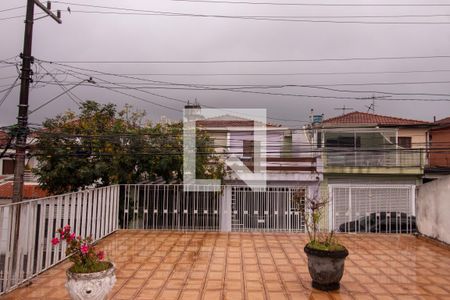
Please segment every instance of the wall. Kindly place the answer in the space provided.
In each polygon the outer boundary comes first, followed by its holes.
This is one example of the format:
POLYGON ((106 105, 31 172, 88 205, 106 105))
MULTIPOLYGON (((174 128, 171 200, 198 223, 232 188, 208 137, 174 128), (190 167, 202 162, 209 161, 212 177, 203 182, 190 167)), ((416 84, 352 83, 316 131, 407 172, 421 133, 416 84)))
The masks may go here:
POLYGON ((415 128, 411 129, 407 128, 400 128, 398 132, 398 136, 401 137, 411 137, 412 148, 424 148, 426 144, 427 140, 427 133, 426 135, 427 129, 425 128, 415 128))
POLYGON ((431 130, 430 135, 432 136, 432 140, 431 149, 429 157, 429 165, 432 167, 445 167, 450 168, 450 153, 447 151, 439 151, 439 148, 450 148, 450 126, 439 129, 431 130), (436 152, 432 151, 435 150, 436 152))
POLYGON ((418 194, 416 200, 416 219, 418 230, 421 233, 429 237, 437 239, 446 243, 450 244, 450 176, 446 176, 441 179, 430 182, 420 186, 418 190, 418 194))

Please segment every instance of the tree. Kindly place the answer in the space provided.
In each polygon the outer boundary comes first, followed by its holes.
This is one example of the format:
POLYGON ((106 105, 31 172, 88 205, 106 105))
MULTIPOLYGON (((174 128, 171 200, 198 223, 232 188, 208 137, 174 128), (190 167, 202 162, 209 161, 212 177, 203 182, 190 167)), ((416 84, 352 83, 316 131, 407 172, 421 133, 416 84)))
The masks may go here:
MULTIPOLYGON (((113 184, 137 183, 143 180, 150 180, 162 177, 168 182, 182 179, 183 156, 182 123, 157 124, 153 125, 149 123, 143 124, 144 112, 132 111, 131 107, 127 106, 121 111, 117 111, 116 106, 112 104, 103 105, 93 101, 82 102, 80 113, 78 115, 70 111, 46 120, 43 124, 44 128, 40 133, 34 152, 38 159, 38 167, 33 171, 38 175, 40 184, 45 189, 54 194, 77 190, 92 186, 103 186, 113 184)), ((214 152, 213 141, 203 133, 199 133, 197 139, 198 150, 202 153, 197 156, 197 178, 212 178, 221 179, 223 175, 223 166, 214 152)))

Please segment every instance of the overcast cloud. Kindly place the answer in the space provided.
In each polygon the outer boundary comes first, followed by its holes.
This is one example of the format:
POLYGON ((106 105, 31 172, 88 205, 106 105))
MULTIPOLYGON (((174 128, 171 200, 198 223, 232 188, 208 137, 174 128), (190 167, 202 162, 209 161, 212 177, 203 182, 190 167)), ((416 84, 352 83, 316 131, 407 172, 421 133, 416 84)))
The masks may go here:
MULTIPOLYGON (((344 106, 360 111, 366 111, 372 100, 346 100, 260 94, 249 93, 248 91, 308 95, 312 96, 362 98, 387 96, 373 91, 415 94, 411 95, 396 95, 376 101, 375 113, 431 121, 433 117, 442 118, 450 116, 450 102, 396 101, 391 99, 450 99, 450 96, 415 95, 418 93, 450 94, 450 58, 397 60, 287 62, 265 63, 167 64, 106 64, 100 63, 80 64, 73 61, 144 61, 257 60, 306 59, 365 57, 427 56, 450 55, 450 24, 407 24, 397 25, 283 22, 221 18, 177 17, 146 15, 117 15, 86 13, 86 11, 112 11, 103 8, 81 7, 73 4, 82 4, 198 14, 273 16, 438 15, 449 15, 427 18, 386 18, 332 19, 341 21, 446 22, 450 23, 450 6, 380 7, 347 7, 244 5, 181 2, 166 0, 103 1, 99 0, 85 1, 72 0, 71 4, 53 3, 53 9, 63 9, 63 23, 59 25, 49 18, 37 20, 34 27, 33 54, 38 59, 54 61, 72 61, 68 65, 111 73, 154 74, 228 73, 237 74, 358 72, 398 72, 377 74, 324 74, 253 76, 191 76, 131 75, 140 78, 173 83, 200 84, 222 88, 226 85, 330 85, 330 88, 370 92, 354 93, 297 87, 270 89, 245 89, 247 92, 212 90, 181 90, 184 86, 173 85, 150 89, 148 81, 102 75, 65 66, 41 64, 54 74, 69 69, 83 73, 76 76, 56 74, 56 79, 64 84, 76 84, 90 76, 96 77, 97 87, 87 83, 73 89, 74 100, 65 95, 31 115, 30 122, 37 123, 68 109, 76 110, 78 98, 95 100, 103 103, 112 102, 121 107, 127 102, 137 108, 146 110, 150 118, 158 121, 162 115, 175 120, 181 118, 181 113, 100 87, 113 87, 108 81, 126 87, 146 88, 147 93, 131 89, 119 89, 124 93, 179 110, 183 109, 183 103, 149 94, 156 94, 184 101, 197 99, 201 105, 223 108, 267 108, 269 117, 300 122, 277 121, 286 125, 299 126, 308 120, 311 109, 328 117, 342 114, 337 108, 344 106), (437 84, 355 85, 350 84, 427 82, 445 81, 437 84), (409 71, 436 71, 440 72, 397 73, 409 71), (66 12, 68 5, 73 13, 66 12)), ((0 20, 0 59, 7 59, 22 52, 24 24, 23 18, 0 20)), ((42 80, 31 90, 30 107, 31 111, 63 91, 51 76, 40 77, 46 70, 35 64, 36 78, 42 80)), ((18 91, 16 87, 0 108, 0 125, 8 125, 16 122, 18 91)), ((0 91, 13 83, 14 78, 6 78, 17 74, 15 68, 0 64, 0 91)), ((26 4, 26 0, 1 0, 0 11, 26 4)), ((17 10, 0 12, 0 18, 25 14, 25 7, 17 10)), ((316 1, 271 0, 271 2, 312 3, 316 1)), ((432 0, 422 1, 406 0, 398 3, 428 3, 432 0)), ((384 3, 374 0, 365 2, 357 1, 352 3, 384 3)), ((340 1, 323 1, 319 3, 344 3, 340 1)), ((436 0, 432 3, 449 3, 436 0)), ((35 13, 42 12, 36 6, 35 13)))

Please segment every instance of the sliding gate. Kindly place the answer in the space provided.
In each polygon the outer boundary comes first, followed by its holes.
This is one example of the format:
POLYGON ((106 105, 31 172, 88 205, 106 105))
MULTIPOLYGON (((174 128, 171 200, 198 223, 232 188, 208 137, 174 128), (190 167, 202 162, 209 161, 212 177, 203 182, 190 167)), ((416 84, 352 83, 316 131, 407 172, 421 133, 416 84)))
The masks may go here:
POLYGON ((334 230, 342 232, 361 232, 384 233, 410 233, 416 231, 415 214, 415 185, 363 185, 331 184, 329 188, 332 205, 329 206, 329 221, 334 230))
POLYGON ((232 231, 299 231, 303 232, 305 223, 304 218, 306 188, 292 187, 266 187, 251 190, 249 187, 239 186, 233 186, 231 191, 232 227, 232 231))

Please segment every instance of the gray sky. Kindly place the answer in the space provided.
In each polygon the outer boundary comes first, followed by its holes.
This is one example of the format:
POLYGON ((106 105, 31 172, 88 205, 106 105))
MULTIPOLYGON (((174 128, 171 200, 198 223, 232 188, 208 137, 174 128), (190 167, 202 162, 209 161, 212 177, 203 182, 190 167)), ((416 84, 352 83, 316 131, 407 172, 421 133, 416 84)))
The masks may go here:
MULTIPOLYGON (((91 75, 98 86, 80 86, 73 89, 73 98, 90 99, 104 103, 113 102, 120 107, 127 103, 146 111, 151 119, 159 120, 162 115, 179 120, 181 113, 144 102, 149 101, 181 110, 184 104, 167 97, 184 101, 197 99, 203 105, 222 108, 267 108, 269 117, 286 120, 307 121, 311 109, 330 117, 343 113, 335 109, 344 105, 359 111, 366 111, 371 101, 353 99, 387 95, 375 92, 396 93, 409 93, 413 95, 390 95, 387 101, 376 100, 376 113, 431 121, 433 117, 442 118, 450 116, 450 102, 396 101, 392 99, 450 99, 450 96, 415 95, 419 93, 450 94, 450 83, 417 84, 417 82, 450 81, 450 58, 426 59, 286 62, 264 63, 153 63, 115 64, 99 63, 81 64, 76 61, 175 61, 246 60, 312 60, 328 58, 429 56, 450 55, 450 24, 372 24, 305 22, 288 22, 247 19, 138 15, 134 11, 114 10, 122 14, 94 14, 93 11, 114 11, 109 9, 78 6, 73 4, 83 4, 181 13, 238 16, 259 16, 296 17, 301 16, 314 21, 409 22, 450 22, 450 6, 408 6, 392 7, 368 6, 358 7, 221 4, 173 1, 169 0, 135 1, 100 0, 84 1, 72 0, 71 4, 53 3, 53 8, 63 9, 63 24, 59 25, 49 18, 36 21, 34 28, 33 55, 38 59, 54 61, 71 61, 64 66, 42 63, 43 67, 52 72, 62 84, 76 84, 91 75), (104 75, 72 67, 89 69, 116 74, 240 74, 205 76, 127 75, 135 78, 104 75), (445 15, 430 17, 374 18, 315 18, 321 16, 377 16, 382 15, 445 15), (261 89, 268 85, 316 85, 322 88, 292 87, 261 89), (258 90, 254 87, 231 91, 217 90, 231 87, 226 85, 258 85, 258 90), (326 90, 322 87, 354 91, 344 92, 326 90), (149 80, 169 82, 156 86, 149 80), (209 90, 198 90, 198 85, 207 85, 209 90), (118 93, 117 91, 139 97, 145 101, 118 93), (279 96, 272 93, 294 94, 294 96, 279 96), (360 74, 322 74, 343 72, 360 74), (71 15, 65 10, 69 5, 72 11, 71 15), (349 100, 335 99, 339 97, 354 98, 349 100), (416 83, 387 85, 387 83, 416 83), (249 76, 241 74, 260 74, 249 76)), ((9 58, 22 52, 24 24, 22 18, 0 20, 0 59, 9 58)), ((31 111, 63 91, 50 76, 39 76, 47 72, 36 63, 37 78, 41 80, 31 91, 30 106, 31 111)), ((40 123, 45 119, 68 109, 76 110, 77 104, 65 95, 30 115, 30 123, 40 123)), ((0 125, 14 124, 17 111, 18 89, 16 87, 0 108, 0 125)), ((6 78, 17 74, 16 69, 0 63, 0 91, 12 84, 15 78, 6 78)), ((0 11, 27 4, 25 0, 1 0, 0 11)), ((269 0, 274 3, 344 3, 344 1, 269 0)), ((345 3, 431 3, 431 1, 349 1, 345 3)), ((0 19, 25 14, 25 8, 0 13, 0 19)), ((278 121, 297 128, 303 123, 278 121)), ((449 3, 444 1, 432 0, 433 3, 449 3)), ((259 0, 248 0, 252 2, 270 2, 259 0)), ((41 13, 36 6, 35 13, 41 13)))

